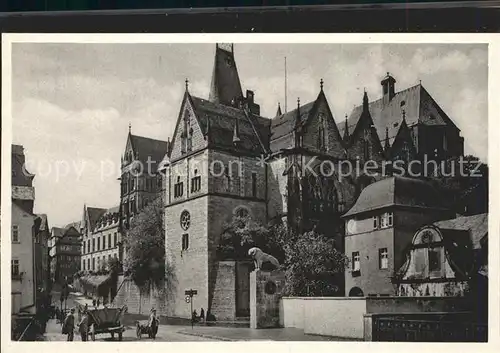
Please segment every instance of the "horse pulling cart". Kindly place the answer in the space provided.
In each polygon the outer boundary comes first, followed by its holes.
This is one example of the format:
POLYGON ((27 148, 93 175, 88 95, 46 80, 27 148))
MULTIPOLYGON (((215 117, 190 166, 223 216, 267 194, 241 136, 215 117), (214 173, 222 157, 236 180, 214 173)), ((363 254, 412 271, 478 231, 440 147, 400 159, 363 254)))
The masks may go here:
POLYGON ((98 309, 88 309, 89 321, 89 334, 92 341, 95 341, 95 335, 105 333, 110 333, 113 340, 116 333, 118 334, 118 338, 121 342, 122 338, 122 335, 125 330, 124 326, 121 322, 124 315, 128 307, 124 306, 120 308, 108 308, 106 307, 98 309))

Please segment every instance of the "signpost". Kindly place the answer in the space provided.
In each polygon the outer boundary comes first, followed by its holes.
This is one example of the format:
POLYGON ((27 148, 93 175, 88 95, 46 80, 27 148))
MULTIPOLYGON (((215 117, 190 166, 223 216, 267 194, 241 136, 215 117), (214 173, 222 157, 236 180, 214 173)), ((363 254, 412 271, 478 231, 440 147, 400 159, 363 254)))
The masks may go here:
POLYGON ((185 295, 186 295, 185 299, 186 303, 191 304, 191 316, 192 330, 194 325, 193 308, 193 296, 196 295, 197 295, 197 290, 189 289, 191 290, 185 290, 185 295))

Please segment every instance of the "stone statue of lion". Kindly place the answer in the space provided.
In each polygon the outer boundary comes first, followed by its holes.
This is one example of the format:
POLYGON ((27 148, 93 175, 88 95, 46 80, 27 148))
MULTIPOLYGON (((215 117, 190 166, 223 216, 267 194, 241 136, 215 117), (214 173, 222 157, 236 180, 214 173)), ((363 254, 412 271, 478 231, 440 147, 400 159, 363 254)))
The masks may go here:
POLYGON ((278 261, 275 257, 264 252, 260 249, 256 247, 254 247, 250 249, 249 248, 248 255, 251 256, 254 261, 256 271, 257 270, 261 269, 264 264, 266 268, 271 268, 272 270, 277 269, 280 265, 278 261))

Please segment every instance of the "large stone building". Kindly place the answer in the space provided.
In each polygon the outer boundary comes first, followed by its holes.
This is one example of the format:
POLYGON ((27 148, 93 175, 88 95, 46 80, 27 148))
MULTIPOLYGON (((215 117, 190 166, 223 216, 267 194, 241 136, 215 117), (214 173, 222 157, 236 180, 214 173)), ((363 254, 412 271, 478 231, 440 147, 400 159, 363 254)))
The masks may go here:
POLYGON ((26 171, 25 166, 25 156, 23 146, 17 145, 12 145, 12 220, 11 243, 11 304, 12 314, 19 314, 21 313, 36 314, 36 299, 37 285, 35 271, 35 239, 40 227, 41 219, 33 213, 35 194, 33 183, 34 175, 26 171))
POLYGON ((162 177, 158 170, 158 166, 167 152, 169 144, 168 142, 135 135, 131 134, 131 128, 129 125, 129 132, 121 162, 121 175, 120 180, 121 186, 119 215, 120 213, 119 226, 119 230, 123 232, 130 227, 130 223, 133 217, 149 203, 157 197, 161 196, 162 184, 162 177))
POLYGON ((112 258, 120 259, 122 255, 121 247, 122 239, 119 229, 119 206, 107 209, 84 206, 83 217, 80 226, 82 237, 81 260, 81 270, 97 272, 105 268, 108 261, 112 258))
MULTIPOLYGON (((317 97, 314 101, 304 104, 298 101, 297 108, 283 114, 279 106, 275 118, 262 117, 253 91, 247 90, 244 96, 236 65, 233 45, 217 44, 209 99, 192 96, 187 83, 171 144, 162 166, 165 176, 165 214, 167 259, 176 271, 176 288, 168 308, 170 316, 190 317, 189 307, 184 300, 184 290, 197 289, 196 306, 204 308, 217 316, 222 300, 228 300, 218 296, 219 286, 226 282, 220 280, 216 251, 223 225, 235 215, 248 214, 258 222, 264 223, 281 218, 299 232, 314 228, 334 240, 339 250, 344 251, 344 223, 340 216, 350 209, 363 189, 383 176, 375 178, 362 174, 339 178, 340 172, 346 173, 339 161, 377 161, 401 159, 408 161, 431 153, 430 159, 462 155, 463 141, 456 126, 421 85, 399 92, 395 91, 395 80, 389 75, 381 82, 383 98, 370 103, 365 91, 360 107, 355 108, 346 122, 336 122, 326 98, 321 80, 317 97)), ((334 279, 338 284, 338 295, 344 295, 344 277, 334 279)), ((235 292, 249 290, 246 283, 235 284, 235 292)), ((237 277, 246 277, 249 269, 244 269, 237 277)), ((248 303, 236 303, 235 313, 240 305, 246 307, 248 303)))
POLYGON ((80 271, 81 243, 81 235, 79 229, 79 222, 74 222, 62 227, 52 227, 49 242, 49 250, 51 274, 53 282, 62 285, 72 282, 74 275, 80 271))

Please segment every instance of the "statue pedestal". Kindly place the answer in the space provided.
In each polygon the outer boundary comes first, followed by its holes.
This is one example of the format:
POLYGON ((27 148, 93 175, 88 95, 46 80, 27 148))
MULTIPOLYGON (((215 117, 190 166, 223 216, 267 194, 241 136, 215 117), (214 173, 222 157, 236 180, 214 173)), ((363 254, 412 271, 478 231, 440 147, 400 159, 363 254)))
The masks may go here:
POLYGON ((250 273, 250 328, 270 328, 279 327, 279 302, 285 283, 285 274, 280 271, 273 271, 271 272, 259 270, 255 270, 250 273))

